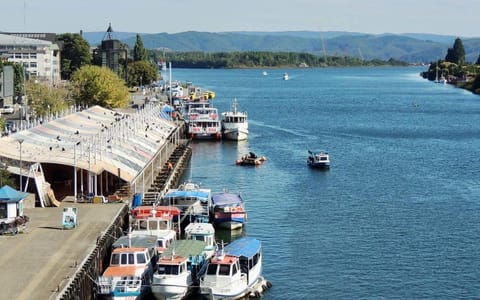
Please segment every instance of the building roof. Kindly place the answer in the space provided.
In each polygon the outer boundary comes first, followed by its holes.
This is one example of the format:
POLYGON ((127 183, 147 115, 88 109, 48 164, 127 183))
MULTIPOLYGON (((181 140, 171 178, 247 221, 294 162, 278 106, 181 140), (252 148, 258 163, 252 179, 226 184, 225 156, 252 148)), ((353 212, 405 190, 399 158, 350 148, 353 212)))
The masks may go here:
POLYGON ((22 192, 18 191, 11 187, 7 185, 4 185, 4 186, 0 188, 0 202, 6 203, 5 202, 9 203, 18 202, 26 198, 27 197, 27 193, 22 192))
POLYGON ((37 163, 48 163, 73 166, 87 170, 97 174, 107 171, 118 176, 129 183, 137 176, 165 142, 176 127, 175 123, 168 120, 162 116, 162 104, 151 103, 146 105, 144 109, 133 112, 119 112, 96 106, 80 111, 73 112, 58 118, 0 138, 0 156, 20 161, 20 146, 22 150, 21 157, 24 169, 28 164, 37 163))
POLYGON ((1 34, 0 32, 0 45, 8 45, 29 46, 51 46, 52 44, 51 42, 43 40, 28 38, 21 37, 13 35, 5 34, 1 34))

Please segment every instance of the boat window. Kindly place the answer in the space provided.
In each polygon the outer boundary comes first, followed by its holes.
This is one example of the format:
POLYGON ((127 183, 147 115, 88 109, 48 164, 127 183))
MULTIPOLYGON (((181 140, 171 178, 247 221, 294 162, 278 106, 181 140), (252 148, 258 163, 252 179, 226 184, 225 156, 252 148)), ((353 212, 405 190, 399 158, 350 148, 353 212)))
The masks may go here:
POLYGON ((145 264, 146 262, 146 258, 144 253, 138 253, 137 256, 137 263, 141 264, 145 264))
POLYGON ((237 272, 237 266, 235 263, 232 267, 232 275, 235 275, 237 272))
POLYGON ((222 264, 219 267, 219 275, 224 275, 228 276, 230 273, 230 265, 222 264))
POLYGON ((132 265, 135 264, 135 257, 133 253, 129 253, 131 254, 128 254, 128 264, 132 265))
POLYGON ((159 265, 158 268, 158 274, 163 275, 178 275, 178 266, 176 265, 159 265))
POLYGON ((218 264, 209 264, 208 267, 207 271, 207 275, 216 275, 217 265, 218 264))
POLYGON ((203 236, 197 236, 199 235, 195 236, 194 235, 194 240, 204 241, 204 240, 203 236))
POLYGON ((157 240, 157 246, 160 247, 165 248, 164 241, 162 240, 157 240))
POLYGON ((122 255, 121 253, 121 263, 122 265, 126 265, 127 263, 127 254, 123 253, 122 255))
POLYGON ((120 262, 120 255, 118 254, 113 254, 111 260, 111 265, 118 265, 120 262))

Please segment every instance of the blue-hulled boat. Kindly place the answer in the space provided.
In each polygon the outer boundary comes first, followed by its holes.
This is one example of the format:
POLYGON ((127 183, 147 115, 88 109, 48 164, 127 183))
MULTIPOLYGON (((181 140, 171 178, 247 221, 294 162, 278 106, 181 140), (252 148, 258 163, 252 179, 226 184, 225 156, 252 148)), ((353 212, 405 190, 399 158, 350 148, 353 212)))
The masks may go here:
POLYGON ((210 213, 213 223, 217 226, 228 229, 237 229, 242 228, 246 220, 247 216, 244 201, 240 193, 223 192, 218 194, 213 194, 212 199, 210 213))

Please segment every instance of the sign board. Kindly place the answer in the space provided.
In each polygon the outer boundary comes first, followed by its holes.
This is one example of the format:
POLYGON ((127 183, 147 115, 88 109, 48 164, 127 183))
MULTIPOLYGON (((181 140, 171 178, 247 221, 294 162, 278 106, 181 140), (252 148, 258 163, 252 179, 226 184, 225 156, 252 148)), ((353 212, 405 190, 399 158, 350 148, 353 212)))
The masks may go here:
POLYGON ((63 208, 62 220, 64 230, 65 229, 71 229, 76 227, 77 225, 77 208, 75 207, 67 207, 63 208))

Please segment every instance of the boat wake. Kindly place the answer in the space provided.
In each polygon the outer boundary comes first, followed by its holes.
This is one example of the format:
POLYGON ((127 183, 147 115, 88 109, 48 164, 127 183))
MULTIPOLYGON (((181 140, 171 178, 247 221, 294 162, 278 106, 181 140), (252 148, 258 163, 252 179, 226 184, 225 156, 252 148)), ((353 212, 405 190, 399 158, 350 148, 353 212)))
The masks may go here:
POLYGON ((253 120, 249 120, 250 124, 261 127, 268 128, 273 130, 278 131, 300 137, 304 137, 306 138, 310 136, 310 134, 301 132, 297 130, 290 129, 281 127, 279 126, 267 124, 253 120))

